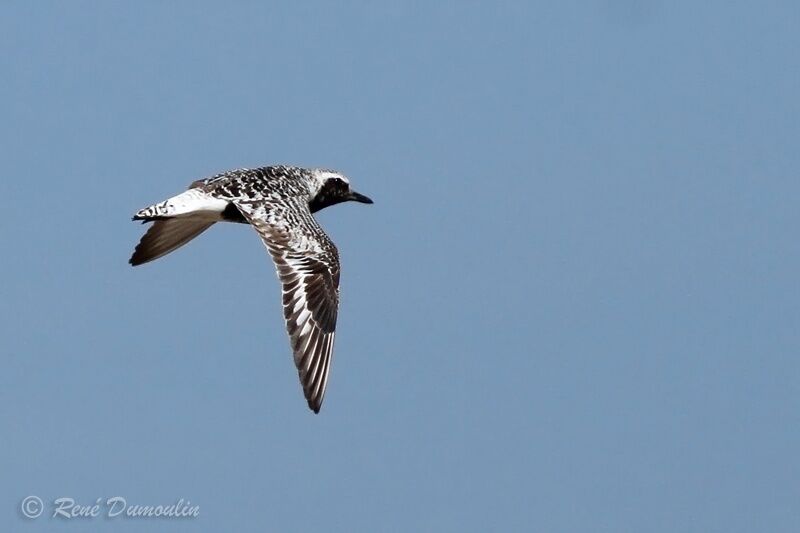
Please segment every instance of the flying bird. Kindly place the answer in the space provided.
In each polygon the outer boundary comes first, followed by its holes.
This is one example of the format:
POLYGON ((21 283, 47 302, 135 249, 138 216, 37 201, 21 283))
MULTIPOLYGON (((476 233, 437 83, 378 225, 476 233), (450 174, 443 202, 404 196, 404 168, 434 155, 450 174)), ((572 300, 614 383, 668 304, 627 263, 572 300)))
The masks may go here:
POLYGON ((304 394, 310 408, 318 414, 324 398, 332 356, 338 308, 340 267, 337 248, 311 214, 326 207, 348 201, 372 204, 371 199, 352 190, 347 177, 336 171, 324 169, 311 169, 289 166, 270 166, 253 169, 238 169, 193 182, 185 192, 138 211, 133 217, 134 221, 153 222, 135 249, 129 261, 134 267, 160 258, 187 243, 217 222, 249 223, 257 231, 273 260, 282 286, 283 311, 295 362, 304 394))

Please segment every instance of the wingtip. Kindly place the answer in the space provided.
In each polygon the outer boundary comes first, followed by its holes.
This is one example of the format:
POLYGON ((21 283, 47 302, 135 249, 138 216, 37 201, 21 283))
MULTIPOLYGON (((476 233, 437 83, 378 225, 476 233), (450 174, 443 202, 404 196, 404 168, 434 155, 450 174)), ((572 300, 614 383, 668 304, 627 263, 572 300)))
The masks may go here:
POLYGON ((320 413, 321 408, 321 403, 316 403, 312 400, 308 400, 307 402, 309 407, 315 415, 320 413))
POLYGON ((138 266, 144 263, 138 253, 138 248, 137 246, 137 250, 134 251, 133 255, 129 258, 128 262, 132 267, 138 266))

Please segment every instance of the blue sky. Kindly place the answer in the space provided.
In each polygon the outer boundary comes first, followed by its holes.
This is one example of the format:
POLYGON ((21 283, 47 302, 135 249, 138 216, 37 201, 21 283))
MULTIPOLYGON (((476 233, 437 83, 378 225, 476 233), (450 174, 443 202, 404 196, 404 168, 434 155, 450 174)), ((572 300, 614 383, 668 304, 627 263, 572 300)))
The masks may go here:
POLYGON ((790 532, 800 523, 800 361, 798 210, 800 159, 800 10, 795 2, 608 2, 432 3, 6 3, 0 10, 2 193, 0 319, 3 370, 0 374, 0 528, 4 531, 328 531, 790 532), (345 204, 319 213, 320 222, 338 245, 342 261, 341 304, 334 364, 323 411, 315 417, 303 401, 283 327, 275 272, 255 232, 241 225, 218 225, 179 252, 135 270, 125 263, 144 228, 129 221, 135 210, 183 190, 191 181, 229 168, 277 163, 332 167, 344 172, 375 205, 345 204), (97 498, 125 497, 130 504, 170 504, 182 498, 200 506, 198 518, 181 520, 23 518, 18 505, 29 494, 43 498, 46 516, 59 496, 92 505, 97 498))

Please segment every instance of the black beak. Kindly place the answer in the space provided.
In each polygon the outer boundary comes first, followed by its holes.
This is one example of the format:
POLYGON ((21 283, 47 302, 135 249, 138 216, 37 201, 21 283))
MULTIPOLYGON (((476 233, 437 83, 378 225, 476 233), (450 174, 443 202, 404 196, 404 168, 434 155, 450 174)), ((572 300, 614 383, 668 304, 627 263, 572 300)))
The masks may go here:
POLYGON ((353 201, 367 204, 371 204, 374 202, 370 198, 357 192, 351 191, 346 200, 353 201))

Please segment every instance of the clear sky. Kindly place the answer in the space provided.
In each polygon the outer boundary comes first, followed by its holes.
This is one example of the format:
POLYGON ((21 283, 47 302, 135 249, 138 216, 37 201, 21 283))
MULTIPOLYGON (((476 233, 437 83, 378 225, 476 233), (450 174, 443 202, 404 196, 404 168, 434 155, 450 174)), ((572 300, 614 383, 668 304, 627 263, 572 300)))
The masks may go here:
POLYGON ((0 151, 2 155, 0 253, 0 531, 289 531, 796 532, 800 526, 800 212, 800 9, 797 2, 645 2, 612 1, 496 3, 252 2, 5 2, 0 11, 0 151), (257 235, 245 225, 219 225, 175 254, 134 270, 126 262, 144 227, 129 220, 137 209, 181 191, 193 180, 224 170, 278 163, 337 168, 376 203, 336 205, 317 217, 339 248, 342 262, 341 305, 334 364, 322 414, 313 416, 302 397, 282 321, 277 278, 257 235), (138 505, 172 504, 182 497, 201 507, 194 519, 49 518, 55 498, 70 497, 85 505, 116 495, 138 505), (24 519, 19 504, 29 494, 44 500, 45 515, 24 519))

